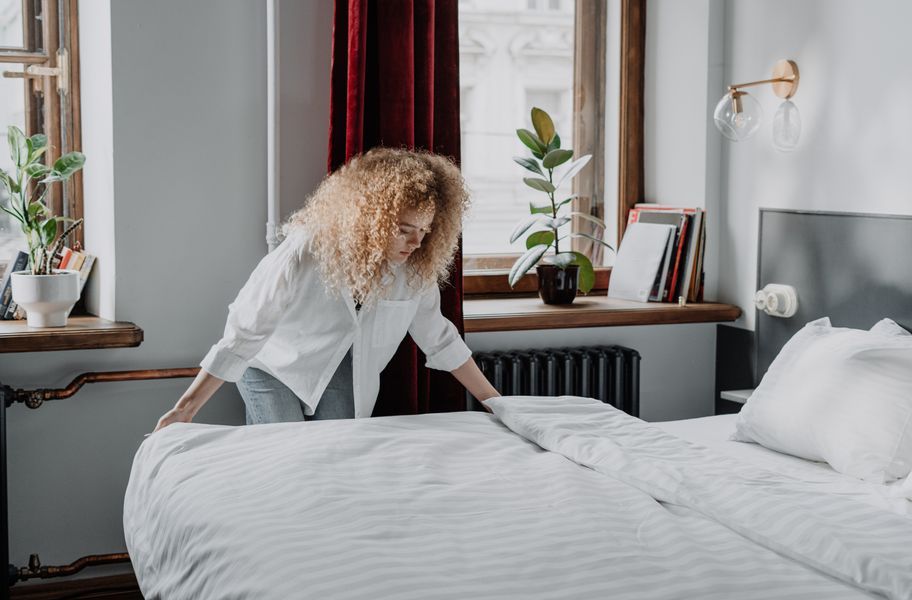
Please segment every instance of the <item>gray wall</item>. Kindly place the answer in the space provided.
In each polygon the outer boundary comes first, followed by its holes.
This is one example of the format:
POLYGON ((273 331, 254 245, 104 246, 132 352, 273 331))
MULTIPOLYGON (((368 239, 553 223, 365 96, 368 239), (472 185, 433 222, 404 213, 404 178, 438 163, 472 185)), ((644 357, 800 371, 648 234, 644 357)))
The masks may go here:
MULTIPOLYGON (((93 39, 83 67, 101 80, 107 70, 113 111, 103 111, 104 80, 82 92, 94 126, 83 133, 89 156, 86 203, 104 206, 109 226, 99 217, 86 232, 92 250, 109 248, 98 265, 108 279, 93 288, 95 306, 113 308, 115 318, 137 322, 145 331, 146 341, 137 349, 1 356, 0 380, 18 387, 61 386, 80 371, 192 366, 220 335, 228 303, 265 250, 265 13, 262 3, 239 0, 156 1, 118 0, 111 2, 109 39, 93 39)), ((159 417, 179 397, 187 381, 104 384, 32 412, 19 405, 9 411, 11 559, 21 565, 37 550, 47 564, 67 562, 81 555, 122 550, 121 503, 134 450, 159 417)), ((665 132, 665 121, 678 110, 672 102, 647 105, 647 190, 651 199, 663 202, 712 206, 713 189, 718 187, 712 137, 705 135, 706 119, 698 112, 709 92, 718 2, 693 0, 696 13, 684 12, 670 0, 658 0, 650 6, 649 21, 664 25, 649 34, 648 90, 682 93, 697 125, 665 132), (708 70, 693 84, 684 76, 669 91, 663 82, 671 69, 708 70), (668 27, 680 20, 687 28, 666 37, 668 27), (692 150, 692 135, 702 136, 697 153, 692 150)), ((281 216, 290 213, 320 180, 325 165, 332 2, 281 1, 281 216)), ((476 334, 467 337, 476 350, 619 342, 643 353, 642 414, 654 420, 700 416, 712 411, 714 331, 712 324, 476 334)), ((237 424, 244 419, 237 393, 227 388, 210 402, 197 418, 200 422, 237 424)), ((100 0, 82 7, 83 18, 109 5, 100 0)), ((107 29, 96 13, 86 26, 94 34, 107 29)))

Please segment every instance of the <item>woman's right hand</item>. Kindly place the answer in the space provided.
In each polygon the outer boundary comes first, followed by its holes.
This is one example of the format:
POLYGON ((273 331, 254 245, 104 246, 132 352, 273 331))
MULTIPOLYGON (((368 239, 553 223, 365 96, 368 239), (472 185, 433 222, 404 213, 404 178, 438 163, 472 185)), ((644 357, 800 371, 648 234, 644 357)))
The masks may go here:
POLYGON ((177 422, 190 423, 196 414, 214 393, 225 382, 201 369, 192 383, 173 408, 164 414, 158 421, 153 433, 158 431, 171 424, 177 422))
POLYGON ((164 414, 158 421, 153 433, 158 431, 171 424, 177 422, 190 423, 195 413, 188 408, 176 406, 164 414))

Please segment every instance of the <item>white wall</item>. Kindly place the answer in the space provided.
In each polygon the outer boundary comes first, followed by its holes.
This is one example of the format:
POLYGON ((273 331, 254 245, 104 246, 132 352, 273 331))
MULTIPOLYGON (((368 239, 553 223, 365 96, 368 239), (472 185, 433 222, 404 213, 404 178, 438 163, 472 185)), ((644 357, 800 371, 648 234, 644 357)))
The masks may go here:
POLYGON ((329 88, 331 57, 331 37, 333 17, 333 3, 328 0, 302 2, 298 0, 277 0, 278 22, 280 85, 279 93, 280 109, 280 176, 279 191, 281 203, 280 217, 283 221, 300 206, 326 173, 329 121, 329 88))
MULTIPOLYGON (((103 182, 86 190, 86 204, 102 203, 112 215, 117 235, 93 220, 89 250, 113 243, 117 261, 104 274, 116 273, 116 318, 136 322, 146 333, 140 348, 1 356, 0 380, 15 387, 59 387, 83 371, 194 366, 221 333, 229 301, 265 252, 266 182, 265 6, 248 0, 156 0, 116 0, 105 16, 105 3, 88 3, 81 11, 85 26, 83 64, 83 107, 90 119, 83 130, 87 154, 86 179, 103 182), (108 128, 99 112, 110 102, 113 97, 108 128), (106 18, 110 25, 107 41, 93 36, 104 35, 106 18), (106 91, 104 71, 111 73, 106 91)), ((124 549, 120 514, 132 457, 143 436, 186 387, 187 380, 90 385, 71 400, 53 402, 33 412, 20 405, 8 410, 11 562, 25 565, 29 552, 40 552, 44 564, 63 564, 85 554, 114 552, 124 549)), ((283 89, 283 96, 311 113, 282 139, 296 152, 297 163, 285 170, 282 193, 298 202, 318 182, 325 165, 328 91, 331 3, 300 3, 287 0, 282 27, 307 41, 296 47, 284 65, 301 85, 283 89)), ((200 422, 243 423, 243 406, 236 392, 227 385, 199 414, 200 422)))
POLYGON ((647 201, 673 205, 705 207, 707 214, 707 236, 705 298, 716 299, 718 254, 720 139, 707 116, 706 108, 721 85, 722 5, 720 0, 648 0, 647 10, 646 80, 645 91, 645 189, 647 201))
MULTIPOLYGON (((912 213, 912 112, 908 98, 912 97, 912 41, 907 32, 912 18, 912 4, 903 0, 805 0, 801 2, 782 0, 731 0, 725 4, 725 77, 727 82, 768 78, 776 60, 788 57, 798 62, 801 78, 797 94, 793 99, 801 114, 804 131, 797 151, 783 154, 772 148, 770 121, 780 101, 766 85, 755 94, 764 108, 766 121, 753 139, 737 144, 724 144, 721 256, 719 274, 721 299, 749 307, 756 281, 758 207, 789 208, 903 214, 912 213)), ((741 320, 745 327, 754 328, 753 310, 741 320)))

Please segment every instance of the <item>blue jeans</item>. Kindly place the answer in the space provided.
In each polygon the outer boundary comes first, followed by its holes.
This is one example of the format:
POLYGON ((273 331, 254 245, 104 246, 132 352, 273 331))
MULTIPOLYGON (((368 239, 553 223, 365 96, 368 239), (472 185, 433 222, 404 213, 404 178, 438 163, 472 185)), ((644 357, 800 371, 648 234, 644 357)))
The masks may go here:
POLYGON ((245 404, 247 425, 254 424, 334 419, 354 418, 353 378, 352 373, 352 354, 350 349, 337 369, 322 396, 312 416, 304 415, 304 404, 290 389, 273 376, 259 369, 249 367, 236 384, 245 404))

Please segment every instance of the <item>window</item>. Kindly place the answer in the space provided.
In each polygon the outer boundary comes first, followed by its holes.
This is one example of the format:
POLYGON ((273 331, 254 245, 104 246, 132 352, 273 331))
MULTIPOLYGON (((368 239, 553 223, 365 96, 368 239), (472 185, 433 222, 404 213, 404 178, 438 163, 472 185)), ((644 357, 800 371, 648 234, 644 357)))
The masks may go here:
MULTIPOLYGON (((76 0, 0 0, 0 70, 4 74, 0 81, 0 124, 4 141, 7 126, 15 125, 30 135, 41 132, 49 137, 48 163, 67 152, 80 149, 78 68, 76 0)), ((47 199, 48 205, 56 214, 77 218, 82 217, 81 174, 77 173, 64 185, 52 186, 47 199)), ((6 261, 18 250, 24 248, 25 240, 17 224, 3 212, 0 216, 0 261, 6 261)), ((11 166, 5 140, 0 146, 0 167, 9 172, 11 166)), ((74 239, 82 240, 81 228, 74 239)))
POLYGON ((564 147, 572 147, 574 34, 574 0, 564 0, 550 4, 546 1, 508 2, 501 0, 465 0, 459 3, 460 35, 460 79, 463 91, 461 108, 462 138, 462 169, 474 197, 473 208, 465 223, 463 241, 465 256, 519 254, 524 250, 519 242, 510 245, 509 236, 516 222, 526 213, 532 190, 522 183, 523 170, 512 161, 512 156, 528 154, 514 133, 517 128, 530 128, 529 112, 532 105, 544 109, 553 117, 564 147))
MULTIPOLYGON (((459 0, 459 14, 462 147, 462 170, 473 196, 473 206, 464 224, 463 243, 466 294, 510 292, 504 274, 523 250, 522 239, 510 245, 509 236, 515 225, 528 211, 528 202, 536 193, 523 184, 524 170, 513 162, 512 156, 526 156, 526 149, 516 137, 516 128, 531 128, 529 108, 539 106, 551 115, 565 147, 572 147, 576 155, 593 154, 593 161, 562 194, 579 194, 573 209, 606 219, 611 232, 596 231, 588 220, 576 219, 566 228, 601 237, 614 244, 620 236, 627 207, 640 199, 642 187, 642 89, 645 0, 459 0), (609 156, 618 156, 617 180, 605 185, 606 18, 611 11, 620 13, 615 22, 621 25, 611 38, 619 40, 619 86, 612 88, 620 98, 613 103, 621 117, 615 132, 623 142, 609 156)), ((605 264, 599 245, 574 239, 574 249, 588 254, 596 266, 605 264)), ((597 277, 597 286, 608 281, 606 271, 597 277)), ((535 288, 520 284, 521 291, 535 288)))

